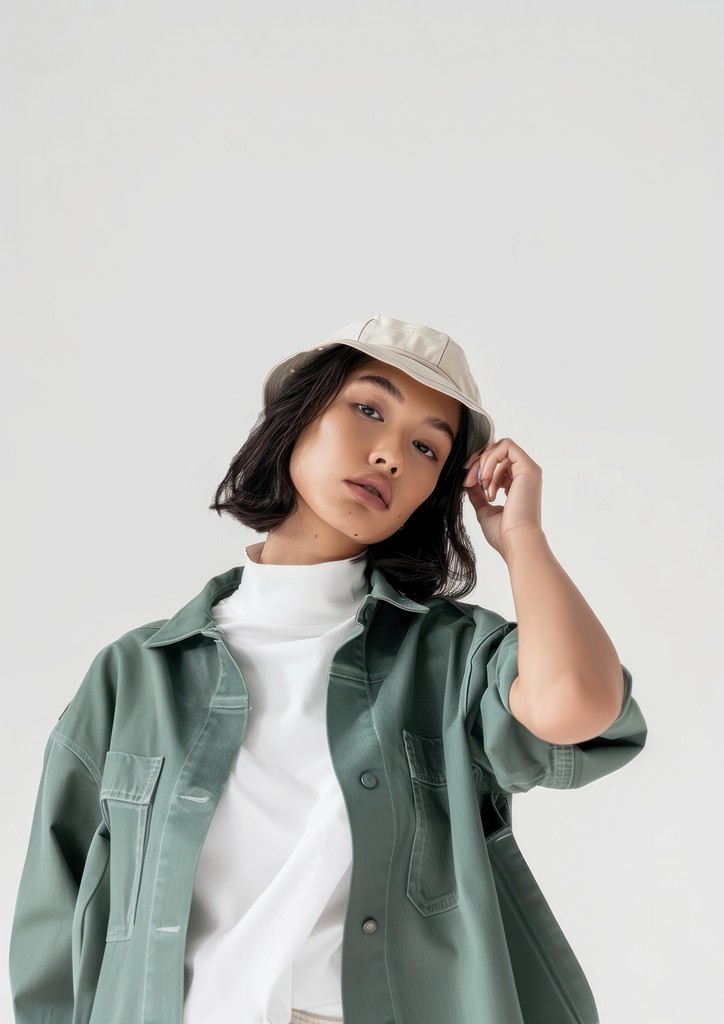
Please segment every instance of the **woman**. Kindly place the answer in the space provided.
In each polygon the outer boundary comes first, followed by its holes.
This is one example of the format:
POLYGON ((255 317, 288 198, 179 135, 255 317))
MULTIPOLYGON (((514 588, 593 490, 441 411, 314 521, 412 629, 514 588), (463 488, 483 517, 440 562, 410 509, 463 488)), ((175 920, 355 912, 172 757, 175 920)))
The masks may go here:
POLYGON ((542 470, 510 437, 497 440, 461 347, 441 332, 381 315, 352 325, 275 365, 263 382, 264 409, 217 491, 212 506, 267 536, 246 549, 247 561, 215 577, 173 617, 133 629, 101 650, 48 741, 11 941, 11 975, 17 1024, 228 1024, 313 1024, 344 1019, 345 1024, 510 1024, 598 1020, 584 974, 516 845, 511 829, 511 795, 534 787, 578 788, 628 763, 644 747, 647 726, 631 692, 631 677, 602 626, 550 550, 541 523, 542 470), (506 560, 518 622, 461 599, 475 586, 474 554, 461 517, 466 493, 486 541, 506 560), (502 488, 506 504, 492 504, 502 488))

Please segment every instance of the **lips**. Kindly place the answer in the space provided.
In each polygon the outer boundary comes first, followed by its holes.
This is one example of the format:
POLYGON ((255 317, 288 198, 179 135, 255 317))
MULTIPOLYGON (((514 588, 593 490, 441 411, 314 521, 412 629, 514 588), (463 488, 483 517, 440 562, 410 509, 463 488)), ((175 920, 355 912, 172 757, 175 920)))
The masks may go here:
POLYGON ((371 487, 376 489, 386 508, 388 508, 391 502, 392 497, 390 484, 386 477, 378 473, 371 473, 349 478, 346 482, 358 485, 367 488, 371 487))
POLYGON ((381 497, 369 490, 364 486, 358 483, 350 481, 344 481, 347 488, 354 494, 358 501, 374 509, 378 509, 383 511, 387 511, 387 507, 381 497))

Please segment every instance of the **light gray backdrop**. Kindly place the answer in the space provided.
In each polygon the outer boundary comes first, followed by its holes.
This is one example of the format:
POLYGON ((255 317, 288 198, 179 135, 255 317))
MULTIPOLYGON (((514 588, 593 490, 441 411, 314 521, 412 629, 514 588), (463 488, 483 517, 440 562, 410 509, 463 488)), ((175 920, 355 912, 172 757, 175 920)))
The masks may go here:
MULTIPOLYGON (((543 525, 553 550, 606 627, 627 667, 651 731, 646 749, 629 767, 577 792, 535 790, 514 800, 514 824, 520 845, 589 977, 605 1024, 710 1022, 720 1004, 722 894, 720 860, 722 486, 721 382, 714 365, 721 342, 724 12, 716 2, 420 2, 107 2, 17 0, 3 5, 0 38, 2 114, 2 576, 3 940, 6 945, 46 738, 99 648, 135 625, 173 613, 260 537, 206 510, 216 486, 260 411, 262 378, 272 362, 348 323, 380 312, 443 329, 465 346, 500 436, 510 436, 544 468, 543 525)), ((468 504, 467 522, 479 556, 479 586, 470 599, 515 618, 507 568, 485 541, 468 504)), ((5 971, 0 982, 0 1021, 11 1020, 5 971)))

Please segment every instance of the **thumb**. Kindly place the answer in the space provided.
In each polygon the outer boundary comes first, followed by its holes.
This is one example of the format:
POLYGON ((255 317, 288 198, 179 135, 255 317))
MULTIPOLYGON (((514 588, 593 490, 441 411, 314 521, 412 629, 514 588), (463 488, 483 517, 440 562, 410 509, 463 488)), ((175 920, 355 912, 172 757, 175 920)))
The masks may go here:
POLYGON ((483 490, 476 481, 472 486, 466 489, 469 498, 477 515, 480 513, 487 514, 492 507, 486 498, 483 490))

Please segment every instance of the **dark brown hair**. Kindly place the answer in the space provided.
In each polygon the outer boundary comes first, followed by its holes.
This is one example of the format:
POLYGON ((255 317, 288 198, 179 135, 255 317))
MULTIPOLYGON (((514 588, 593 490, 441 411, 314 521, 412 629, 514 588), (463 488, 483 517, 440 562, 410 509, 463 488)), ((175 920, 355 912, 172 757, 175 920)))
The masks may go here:
MULTIPOLYGON (((268 532, 281 525, 296 508, 297 494, 291 479, 289 467, 293 447, 305 428, 331 404, 352 371, 371 361, 371 356, 349 346, 339 345, 325 349, 306 366, 295 371, 276 398, 263 409, 243 446, 235 455, 223 480, 218 486, 209 509, 228 514, 256 532, 268 532)), ((460 428, 432 493, 408 518, 402 530, 379 542, 370 544, 358 557, 366 559, 368 572, 377 566, 397 592, 420 602, 435 594, 456 598, 465 597, 476 585, 475 556, 463 519, 465 461, 467 454, 468 420, 467 407, 461 404, 460 428)))

